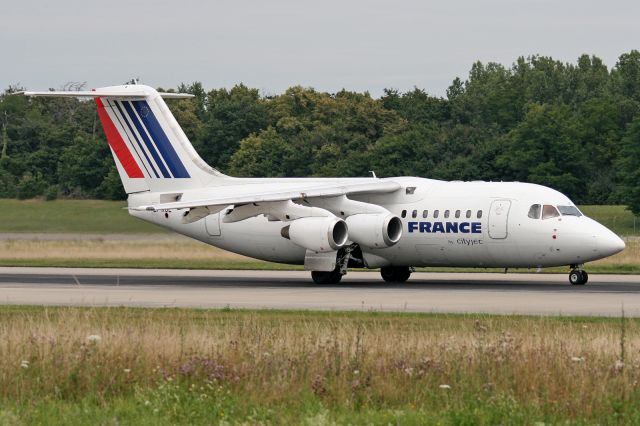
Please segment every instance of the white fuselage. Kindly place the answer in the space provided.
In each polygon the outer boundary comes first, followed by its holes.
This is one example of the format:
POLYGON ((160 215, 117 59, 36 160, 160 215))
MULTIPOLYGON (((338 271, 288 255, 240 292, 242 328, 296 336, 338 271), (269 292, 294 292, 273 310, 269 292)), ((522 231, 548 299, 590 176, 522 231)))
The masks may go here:
MULTIPOLYGON (((403 189, 392 193, 349 197, 354 200, 380 205, 402 219, 403 234, 399 242, 391 247, 378 249, 362 249, 366 266, 371 268, 391 265, 402 266, 515 267, 542 267, 580 264, 612 255, 625 248, 622 240, 607 228, 586 216, 564 215, 544 219, 528 217, 532 205, 574 206, 565 195, 549 188, 533 184, 502 182, 448 182, 412 177, 400 177, 392 180, 403 185, 403 189)), ((217 247, 247 256, 269 261, 293 264, 304 264, 306 250, 280 235, 286 222, 274 220, 262 215, 231 223, 224 222, 225 210, 192 223, 183 225, 180 211, 130 211, 132 215, 217 247)), ((181 200, 195 200, 214 195, 239 195, 244 188, 254 191, 258 188, 266 192, 275 188, 282 190, 301 183, 312 184, 365 182, 373 179, 293 179, 242 179, 243 185, 184 191, 181 200)), ((146 193, 129 195, 129 207, 161 202, 159 194, 146 193)))

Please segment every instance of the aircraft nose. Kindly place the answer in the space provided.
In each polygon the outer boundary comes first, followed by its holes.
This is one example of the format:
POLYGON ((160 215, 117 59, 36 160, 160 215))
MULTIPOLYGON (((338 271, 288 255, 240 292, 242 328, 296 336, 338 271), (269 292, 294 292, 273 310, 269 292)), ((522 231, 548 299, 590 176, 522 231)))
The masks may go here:
POLYGON ((602 229, 596 237, 598 251, 605 256, 610 256, 617 253, 621 251, 625 248, 625 244, 623 240, 614 233, 608 229, 602 225, 602 229))

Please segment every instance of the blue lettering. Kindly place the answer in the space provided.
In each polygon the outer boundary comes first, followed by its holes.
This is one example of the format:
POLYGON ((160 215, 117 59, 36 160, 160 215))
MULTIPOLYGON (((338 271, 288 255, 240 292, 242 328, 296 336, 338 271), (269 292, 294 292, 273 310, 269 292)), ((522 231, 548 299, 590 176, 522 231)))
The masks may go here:
POLYGON ((417 232, 424 233, 462 233, 466 234, 471 233, 478 234, 482 233, 482 226, 481 222, 436 222, 408 222, 408 232, 411 233, 417 232))
POLYGON ((474 233, 481 233, 481 223, 479 222, 475 222, 471 224, 472 228, 471 232, 474 233))
POLYGON ((446 222, 446 233, 458 233, 458 223, 454 222, 446 222))
POLYGON ((444 233, 445 231, 444 227, 442 222, 436 222, 434 223, 433 224, 432 233, 438 233, 436 232, 444 233))

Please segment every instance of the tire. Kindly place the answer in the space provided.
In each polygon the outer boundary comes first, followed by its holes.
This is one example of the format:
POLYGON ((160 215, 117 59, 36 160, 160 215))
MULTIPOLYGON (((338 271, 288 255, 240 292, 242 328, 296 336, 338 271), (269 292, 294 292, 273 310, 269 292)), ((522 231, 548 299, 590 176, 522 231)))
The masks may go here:
POLYGON ((585 285, 588 281, 589 277, 588 278, 588 273, 585 271, 581 271, 583 276, 582 280, 581 285, 585 285))
POLYGON ((586 271, 578 270, 572 270, 569 275, 569 281, 571 285, 583 285, 587 283, 588 279, 588 275, 586 271))
POLYGON ((409 278, 411 274, 411 269, 408 267, 396 267, 390 266, 388 267, 384 267, 380 269, 381 276, 385 282, 394 283, 402 283, 406 282, 409 278))
POLYGON ((341 281, 342 275, 338 269, 331 271, 312 271, 311 274, 312 279, 316 284, 325 285, 332 284, 336 284, 341 281))

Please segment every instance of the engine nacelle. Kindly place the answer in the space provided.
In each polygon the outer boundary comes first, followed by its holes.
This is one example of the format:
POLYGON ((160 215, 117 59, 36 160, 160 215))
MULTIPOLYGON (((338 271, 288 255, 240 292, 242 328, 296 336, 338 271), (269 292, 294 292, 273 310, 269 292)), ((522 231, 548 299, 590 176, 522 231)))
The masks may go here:
POLYGON ((370 248, 382 248, 389 247, 397 243, 400 239, 402 235, 402 220, 393 214, 357 214, 349 216, 346 220, 349 231, 349 239, 363 246, 370 248))
POLYGON ((337 250, 344 246, 348 239, 348 230, 345 221, 334 216, 327 216, 323 217, 307 217, 294 220, 287 226, 283 227, 280 234, 285 238, 289 239, 297 245, 316 252, 328 252, 337 250))

